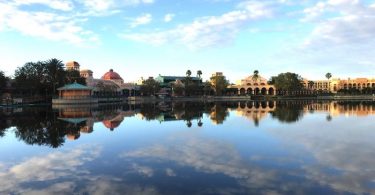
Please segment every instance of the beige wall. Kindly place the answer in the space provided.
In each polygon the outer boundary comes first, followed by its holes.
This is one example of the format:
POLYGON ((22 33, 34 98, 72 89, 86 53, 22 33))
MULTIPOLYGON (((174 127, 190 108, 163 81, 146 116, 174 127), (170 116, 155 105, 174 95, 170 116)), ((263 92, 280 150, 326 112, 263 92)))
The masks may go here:
POLYGON ((264 78, 260 76, 256 79, 252 77, 254 76, 250 76, 238 81, 237 80, 237 84, 233 86, 229 86, 232 88, 237 88, 238 90, 238 94, 242 95, 246 94, 257 95, 263 94, 264 95, 275 95, 276 93, 276 89, 274 85, 269 85, 267 79, 264 78))
POLYGON ((304 82, 305 87, 312 90, 316 90, 329 91, 335 93, 339 90, 342 89, 350 89, 348 88, 362 89, 366 87, 371 87, 369 88, 375 87, 375 79, 365 78, 357 78, 355 79, 349 79, 343 80, 339 79, 323 80, 313 80, 314 84, 313 86, 309 86, 308 83, 309 80, 305 79, 304 82))

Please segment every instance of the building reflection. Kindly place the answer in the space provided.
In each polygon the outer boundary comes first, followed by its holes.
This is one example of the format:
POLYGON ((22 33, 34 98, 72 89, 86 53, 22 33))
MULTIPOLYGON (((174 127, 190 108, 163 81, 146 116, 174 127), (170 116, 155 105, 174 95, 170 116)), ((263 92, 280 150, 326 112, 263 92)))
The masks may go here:
POLYGON ((68 140, 75 140, 79 138, 82 133, 89 134, 93 132, 95 123, 102 123, 108 130, 113 131, 120 126, 123 121, 125 117, 130 117, 135 116, 136 112, 135 110, 129 110, 132 109, 128 106, 121 106, 109 105, 95 108, 89 107, 81 107, 67 108, 59 109, 58 119, 67 122, 67 128, 72 129, 67 131, 68 132, 66 136, 68 140), (76 128, 72 128, 73 125, 76 128))
POLYGON ((305 101, 267 101, 213 102, 167 102, 147 104, 136 104, 110 105, 95 107, 77 107, 54 110, 48 107, 27 107, 23 108, 0 110, 0 137, 5 136, 9 129, 13 129, 17 138, 28 144, 33 145, 49 146, 54 148, 62 146, 66 140, 78 140, 82 135, 92 133, 95 129, 95 124, 101 124, 110 131, 118 130, 122 124, 123 126, 125 117, 137 117, 142 120, 153 121, 157 121, 160 123, 181 121, 185 123, 187 127, 201 127, 205 125, 203 120, 210 120, 212 124, 217 125, 224 124, 227 118, 233 113, 246 119, 253 122, 256 127, 265 119, 270 118, 283 123, 294 123, 303 118, 305 114, 320 113, 326 114, 325 119, 332 122, 336 117, 345 116, 361 116, 375 115, 375 102, 369 101, 305 101))
POLYGON ((256 101, 250 101, 246 102, 239 102, 238 106, 236 109, 236 114, 239 116, 245 117, 249 120, 253 121, 255 126, 259 126, 259 122, 263 119, 267 117, 268 113, 273 112, 275 111, 276 103, 275 101, 260 101, 262 102, 256 101))
POLYGON ((332 102, 323 102, 325 103, 320 102, 312 103, 305 106, 304 111, 310 111, 308 112, 314 111, 327 112, 332 116, 334 117, 342 115, 351 116, 363 116, 374 115, 375 113, 375 103, 370 101, 336 101, 332 102))

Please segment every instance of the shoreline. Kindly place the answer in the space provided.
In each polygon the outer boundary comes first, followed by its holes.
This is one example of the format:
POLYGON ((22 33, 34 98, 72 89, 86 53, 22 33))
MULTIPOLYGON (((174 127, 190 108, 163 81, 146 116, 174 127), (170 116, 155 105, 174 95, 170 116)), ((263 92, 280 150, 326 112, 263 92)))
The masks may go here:
MULTIPOLYGON (((171 97, 167 98, 147 97, 133 97, 125 98, 121 101, 116 100, 112 102, 99 102, 95 104, 87 104, 87 106, 100 105, 115 103, 125 103, 134 104, 145 103, 168 102, 174 102, 197 101, 209 102, 216 101, 272 101, 308 100, 317 100, 338 101, 342 100, 349 101, 375 101, 375 95, 336 95, 334 96, 304 96, 300 97, 286 96, 210 96, 188 97, 171 97)), ((0 104, 0 108, 19 107, 44 106, 54 105, 50 102, 43 102, 44 103, 8 104, 0 104)), ((66 104, 64 105, 60 105, 57 107, 70 107, 76 104, 66 104)), ((82 103, 78 105, 83 106, 82 103)))

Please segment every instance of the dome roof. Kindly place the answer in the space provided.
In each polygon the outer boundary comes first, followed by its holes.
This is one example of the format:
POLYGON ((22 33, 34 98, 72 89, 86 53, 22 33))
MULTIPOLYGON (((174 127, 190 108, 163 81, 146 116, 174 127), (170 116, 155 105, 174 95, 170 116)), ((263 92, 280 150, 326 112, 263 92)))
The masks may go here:
POLYGON ((122 121, 112 121, 107 120, 103 121, 104 126, 112 131, 116 128, 119 127, 122 121))
POLYGON ((116 128, 120 126, 120 125, 124 119, 122 115, 120 114, 118 115, 114 118, 110 120, 104 120, 103 122, 104 126, 111 130, 112 131, 116 128))
POLYGON ((105 73, 102 77, 101 79, 106 80, 123 80, 119 74, 113 71, 113 69, 110 69, 109 72, 105 73))

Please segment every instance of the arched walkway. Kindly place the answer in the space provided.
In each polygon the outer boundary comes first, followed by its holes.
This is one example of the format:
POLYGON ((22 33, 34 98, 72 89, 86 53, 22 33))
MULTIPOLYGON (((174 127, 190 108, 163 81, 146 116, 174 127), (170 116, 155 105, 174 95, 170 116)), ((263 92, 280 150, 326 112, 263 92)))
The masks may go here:
POLYGON ((250 95, 254 94, 253 93, 253 92, 252 88, 248 88, 247 90, 247 94, 250 95))
POLYGON ((244 102, 240 102, 240 108, 243 109, 246 107, 246 103, 244 102))
POLYGON ((266 88, 262 88, 261 90, 261 94, 264 95, 268 94, 267 93, 267 89, 266 88))
POLYGON ((270 87, 272 88, 269 88, 268 93, 270 95, 274 95, 274 88, 270 87))
POLYGON ((251 109, 252 107, 253 109, 253 102, 251 101, 249 102, 247 102, 247 108, 251 109))
POLYGON ((255 95, 259 95, 260 93, 260 89, 259 88, 255 88, 255 92, 254 93, 255 95))
POLYGON ((245 95, 245 91, 246 92, 244 88, 241 88, 240 91, 240 95, 245 95))

